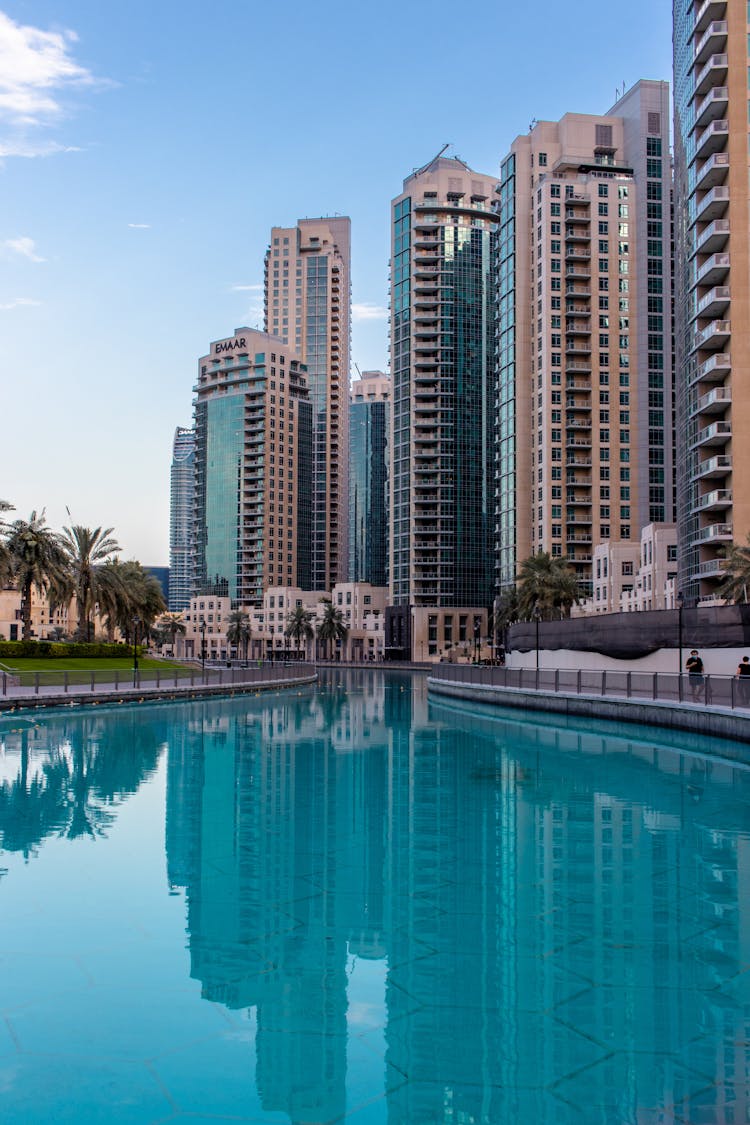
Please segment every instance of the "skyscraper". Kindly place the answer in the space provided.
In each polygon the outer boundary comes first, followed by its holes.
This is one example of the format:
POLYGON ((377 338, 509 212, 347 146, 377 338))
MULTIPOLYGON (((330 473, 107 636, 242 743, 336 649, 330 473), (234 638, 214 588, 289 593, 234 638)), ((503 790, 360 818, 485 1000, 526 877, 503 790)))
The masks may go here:
POLYGON ((388 537, 387 469, 391 385, 389 377, 378 371, 366 371, 352 385, 350 394, 349 457, 349 581, 364 582, 381 587, 386 586, 388 537))
POLYGON ((747 431, 750 418, 750 212, 748 192, 748 42, 747 5, 736 0, 674 0, 675 170, 675 243, 676 279, 675 329, 678 486, 678 587, 688 601, 712 596, 725 568, 724 551, 733 541, 744 546, 750 527, 750 453, 743 453, 738 442, 747 431))
POLYGON ((601 540, 638 540, 643 525, 673 520, 670 189, 668 84, 641 80, 605 116, 567 114, 558 122, 539 122, 514 142, 502 165, 496 208, 499 225, 496 264, 497 303, 496 518, 496 588, 512 586, 522 560, 539 551, 570 559, 584 588, 591 586, 592 545, 601 540))
POLYGON ((328 590, 347 577, 348 419, 348 397, 350 352, 350 218, 336 217, 300 220, 293 228, 273 227, 265 262, 265 330, 293 348, 306 367, 313 422, 312 486, 309 496, 312 520, 312 554, 311 589, 328 590))
POLYGON ((242 327, 232 337, 212 343, 210 353, 200 359, 195 404, 195 591, 227 596, 239 604, 260 604, 264 590, 271 585, 306 586, 310 577, 310 466, 311 414, 304 369, 293 350, 271 336, 242 327))
MULTIPOLYGON (((492 578, 490 557, 493 332, 492 233, 497 220, 491 209, 496 179, 474 172, 460 159, 439 156, 404 180, 403 192, 392 201, 391 303, 392 409, 390 587, 394 607, 486 607, 491 600, 492 578)), ((434 656, 441 638, 430 640, 430 653, 434 656)))
POLYGON ((170 478, 170 557, 169 580, 169 609, 173 612, 180 612, 188 607, 192 591, 193 565, 192 557, 194 508, 195 430, 178 427, 175 431, 173 442, 173 451, 170 478))

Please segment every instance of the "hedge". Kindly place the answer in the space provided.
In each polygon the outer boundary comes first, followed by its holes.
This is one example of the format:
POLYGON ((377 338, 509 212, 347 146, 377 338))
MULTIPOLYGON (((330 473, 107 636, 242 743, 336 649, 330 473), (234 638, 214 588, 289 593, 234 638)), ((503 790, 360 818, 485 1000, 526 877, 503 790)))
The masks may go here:
POLYGON ((0 659, 27 658, 87 658, 91 659, 119 657, 132 653, 132 645, 101 643, 71 643, 44 641, 0 641, 0 659))

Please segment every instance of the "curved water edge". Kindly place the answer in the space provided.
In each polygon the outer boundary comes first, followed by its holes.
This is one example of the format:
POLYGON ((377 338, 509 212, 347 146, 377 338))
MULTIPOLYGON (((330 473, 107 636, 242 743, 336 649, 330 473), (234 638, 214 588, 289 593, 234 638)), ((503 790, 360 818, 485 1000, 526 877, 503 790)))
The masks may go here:
POLYGON ((319 686, 265 695, 0 716, 0 1068, 8 1119, 105 1121, 112 1125, 222 1116, 258 1122, 345 1122, 349 1125, 403 1125, 450 1120, 485 1125, 614 1125, 635 1122, 725 1122, 744 1114, 750 1048, 750 770, 718 756, 725 746, 663 729, 511 712, 429 697, 424 677, 368 670, 324 672, 319 686))

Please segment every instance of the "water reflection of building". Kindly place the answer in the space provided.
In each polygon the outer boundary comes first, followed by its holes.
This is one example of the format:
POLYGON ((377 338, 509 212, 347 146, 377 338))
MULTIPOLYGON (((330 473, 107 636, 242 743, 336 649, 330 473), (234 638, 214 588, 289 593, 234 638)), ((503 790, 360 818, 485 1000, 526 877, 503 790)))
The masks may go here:
POLYGON ((602 1120, 637 1120, 642 1107, 671 1107, 715 1082, 713 1122, 744 1106, 738 1083, 747 1061, 741 967, 750 961, 746 887, 748 882, 748 774, 718 762, 708 764, 648 742, 585 730, 483 718, 481 712, 428 704, 423 680, 412 693, 406 676, 331 671, 320 694, 284 695, 268 702, 208 704, 169 762, 168 800, 178 803, 183 829, 168 833, 170 871, 181 869, 187 889, 192 970, 207 997, 234 1007, 257 1007, 257 1084, 266 1110, 284 1110, 293 1121, 330 1119, 348 1109, 347 1067, 352 1035, 346 957, 382 958, 387 1011, 384 1070, 399 1079, 388 1084, 388 1125, 426 1121, 582 1121, 567 1106, 596 1106, 602 1120), (554 1083, 562 1101, 544 1091, 554 1083))

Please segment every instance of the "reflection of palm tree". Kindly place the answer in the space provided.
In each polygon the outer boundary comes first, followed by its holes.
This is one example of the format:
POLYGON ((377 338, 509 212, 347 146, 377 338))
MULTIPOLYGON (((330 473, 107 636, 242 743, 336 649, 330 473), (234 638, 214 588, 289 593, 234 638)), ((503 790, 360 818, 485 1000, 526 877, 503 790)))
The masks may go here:
POLYGON ((81 719, 73 724, 69 735, 64 728, 49 726, 50 742, 40 771, 29 780, 28 730, 21 733, 21 767, 16 781, 0 784, 0 837, 5 850, 22 852, 26 857, 49 835, 58 835, 72 839, 84 836, 103 837, 115 818, 114 806, 126 796, 133 793, 157 765, 161 745, 153 726, 142 727, 134 720, 129 726, 119 717, 104 724, 99 720, 81 719))

